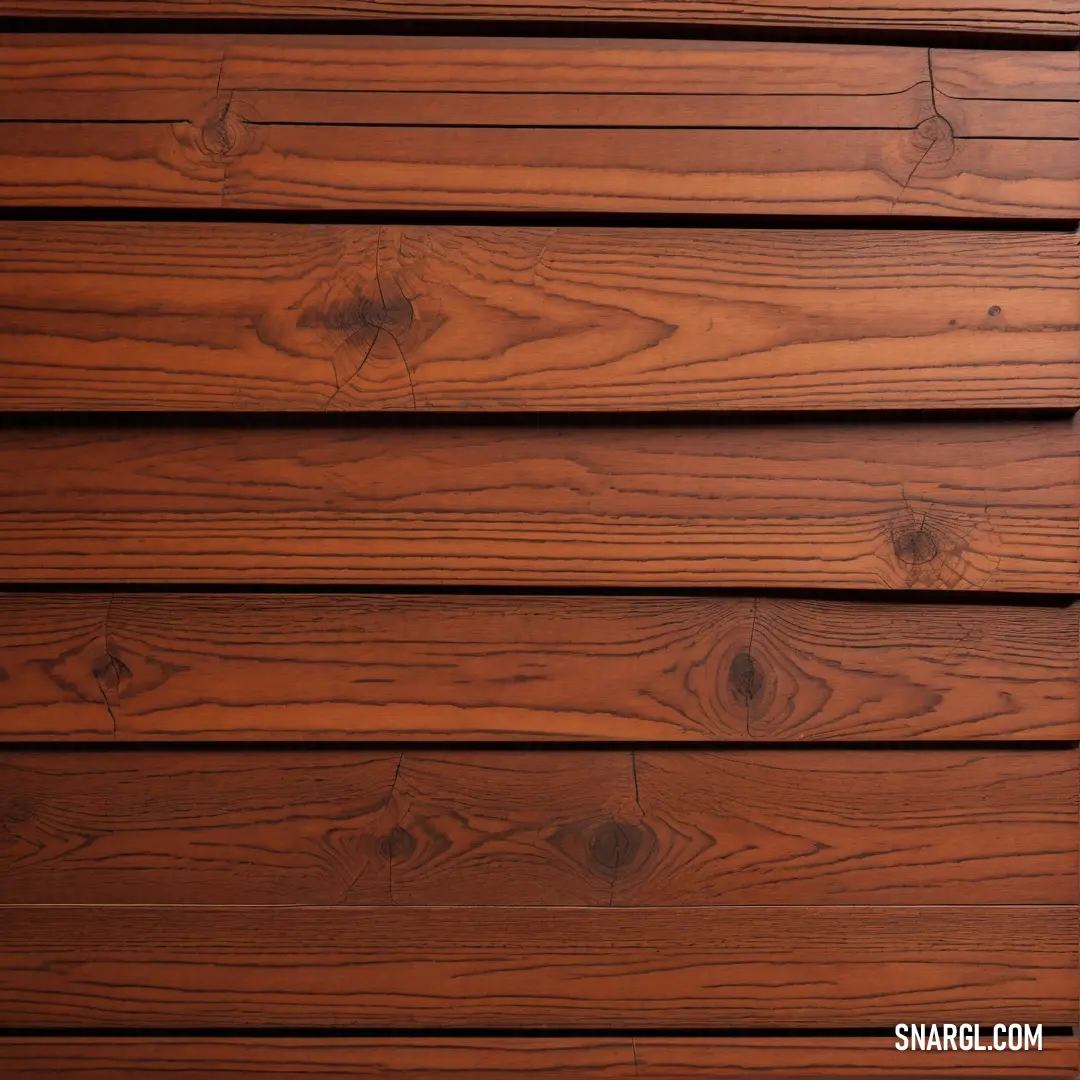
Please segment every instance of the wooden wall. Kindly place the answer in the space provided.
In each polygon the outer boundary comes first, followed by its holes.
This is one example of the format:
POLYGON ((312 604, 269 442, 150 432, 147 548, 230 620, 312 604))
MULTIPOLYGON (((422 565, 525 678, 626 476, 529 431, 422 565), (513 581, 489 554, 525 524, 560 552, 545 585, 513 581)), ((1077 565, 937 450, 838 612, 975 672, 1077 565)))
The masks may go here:
POLYGON ((363 1080, 834 1080, 1080 1077, 1080 352, 1077 222, 1080 212, 1080 15, 1073 0, 736 3, 725 0, 0 0, 0 820, 0 1077, 347 1077, 363 1080), (891 1029, 899 1023, 1042 1024, 1042 1051, 899 1053, 891 1029))

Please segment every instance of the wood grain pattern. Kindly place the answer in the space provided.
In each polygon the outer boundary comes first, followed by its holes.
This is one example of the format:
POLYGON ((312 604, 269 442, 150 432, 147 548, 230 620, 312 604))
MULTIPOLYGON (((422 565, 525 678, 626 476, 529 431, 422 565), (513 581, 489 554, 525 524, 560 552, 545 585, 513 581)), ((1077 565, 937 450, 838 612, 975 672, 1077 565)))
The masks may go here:
POLYGON ((148 431, 69 427, 61 431, 9 428, 0 435, 0 471, 9 477, 0 534, 0 575, 13 581, 204 580, 448 584, 804 586, 1073 591, 1078 573, 1076 444, 1068 421, 1027 424, 765 426, 661 425, 637 421, 611 429, 538 423, 530 429, 503 424, 354 429, 280 425, 244 430, 230 426, 148 431))
POLYGON ((111 755, 4 751, 0 765, 0 903, 56 904, 76 895, 83 903, 593 907, 651 907, 836 904, 1078 903, 1078 774, 1072 749, 1018 752, 821 750, 721 751, 414 751, 397 754, 294 750, 284 754, 190 750, 111 755))
POLYGON ((3 739, 112 738, 114 726, 102 687, 110 673, 114 678, 120 669, 111 666, 104 633, 109 596, 82 595, 72 602, 72 597, 37 594, 29 604, 15 594, 0 594, 0 735, 3 739))
POLYGON ((976 100, 1026 105, 1029 125, 1006 128, 1013 137, 1065 138, 1076 126, 1065 110, 1048 108, 1080 99, 1080 81, 1071 52, 923 49, 909 47, 640 39, 259 35, 28 34, 0 44, 0 116, 5 120, 59 120, 205 122, 207 106, 233 104, 249 123, 353 123, 363 125, 415 124, 461 126, 499 124, 550 127, 705 127, 912 128, 937 114, 961 137, 988 136, 988 131, 966 125, 953 103, 976 100))
POLYGON ((382 1026, 639 1028, 762 1025, 876 1025, 953 1016, 991 1015, 995 1022, 1074 1023, 1079 995, 1076 907, 902 907, 674 909, 388 908, 247 908, 84 906, 0 908, 0 1026, 24 1026, 382 1026))
POLYGON ((290 749, 286 755, 178 752, 110 756, 74 754, 60 756, 10 753, 0 754, 0 878, 0 903, 52 903, 78 895, 80 901, 111 903, 280 904, 333 902, 345 892, 356 905, 389 903, 389 862, 379 850, 389 842, 388 805, 400 756, 391 752, 338 755, 290 749))
POLYGON ((1073 0, 998 0, 990 5, 958 0, 932 5, 915 0, 868 4, 863 0, 814 0, 810 3, 770 0, 749 5, 731 0, 437 0, 1 0, 0 15, 34 16, 223 17, 276 17, 381 19, 386 18, 491 19, 658 22, 681 24, 690 29, 701 24, 727 25, 808 26, 816 29, 851 27, 925 30, 925 28, 1058 35, 1075 34, 1080 26, 1080 14, 1073 0))
MULTIPOLYGON (((259 149, 241 157, 222 182, 221 206, 260 208, 316 207, 397 210, 577 211, 830 214, 898 213, 924 215, 1034 217, 1075 217, 1080 197, 1074 140, 949 140, 944 124, 932 118, 914 132, 737 130, 350 128, 269 125, 259 130, 259 149)), ((58 149, 62 160, 77 156, 89 175, 75 179, 68 164, 56 164, 49 149, 29 163, 17 151, 15 187, 26 169, 42 168, 43 184, 28 183, 16 193, 19 200, 64 205, 95 200, 97 164, 65 141, 58 149)), ((151 146, 150 128, 140 125, 133 155, 149 166, 160 156, 151 146)), ((154 188, 127 201, 159 203, 157 174, 147 178, 154 188)), ((11 125, 0 132, 22 139, 24 125, 11 125)), ((12 191, 0 187, 0 201, 12 191)))
MULTIPOLYGON (((49 105, 88 109, 87 119, 110 120, 125 116, 108 108, 124 99, 96 96, 129 93, 143 97, 126 119, 176 121, 197 119, 164 109, 162 92, 190 94, 192 101, 237 91, 257 93, 331 91, 395 94, 430 93, 468 94, 456 112, 452 101, 441 106, 460 124, 483 121, 465 111, 487 100, 533 95, 556 96, 564 94, 746 98, 767 112, 775 106, 770 97, 823 99, 868 98, 869 116, 884 105, 877 97, 905 96, 930 80, 928 50, 902 47, 640 39, 320 35, 201 35, 29 34, 0 45, 4 119, 73 119, 79 112, 51 112, 49 105)), ((1032 82, 1033 73, 1048 70, 1042 53, 1008 52, 1002 61, 980 65, 977 53, 960 53, 965 96, 1037 99, 1058 97, 1059 80, 1032 82)), ((399 122, 392 96, 382 122, 399 122)), ((258 120, 282 119, 272 112, 258 120)))
POLYGON ((382 209, 584 210, 1070 216, 1080 211, 1076 142, 1080 76, 1066 74, 1067 61, 1018 51, 981 62, 979 53, 940 51, 946 89, 937 92, 933 49, 681 41, 364 37, 232 37, 192 39, 89 37, 29 37, 11 45, 0 95, 0 157, 5 167, 0 202, 76 205, 86 203, 247 207, 362 207, 382 209))
POLYGON ((778 1073, 792 1080, 947 1080, 958 1077, 1008 1077, 1012 1080, 1074 1080, 1079 1062, 1076 1040, 1043 1034, 1043 1050, 977 1055, 958 1051, 928 1054, 897 1053, 886 1037, 784 1037, 668 1038, 646 1035, 633 1038, 615 1034, 603 1037, 373 1038, 156 1038, 121 1037, 5 1038, 0 1074, 5 1080, 37 1080, 53 1076, 134 1078, 166 1076, 174 1080, 243 1076, 273 1077, 277 1080, 307 1080, 312 1077, 348 1077, 352 1080, 474 1080, 477 1076, 523 1080, 633 1080, 742 1080, 778 1073))
POLYGON ((873 408, 1080 406, 1080 296, 1075 235, 1024 233, 573 228, 383 227, 313 225, 5 222, 0 224, 0 397, 4 409, 295 410, 413 409, 446 410, 873 408))
POLYGON ((689 740, 1080 739, 1080 609, 928 605, 707 597, 532 597, 321 594, 38 594, 0 594, 0 738, 17 739, 220 740, 689 740))
POLYGON ((989 137, 1010 137, 1025 132, 1029 136, 1053 136, 1071 131, 1074 138, 1080 137, 1080 73, 1075 56, 1065 52, 1013 54, 970 50, 932 50, 935 101, 946 116, 955 134, 989 137))

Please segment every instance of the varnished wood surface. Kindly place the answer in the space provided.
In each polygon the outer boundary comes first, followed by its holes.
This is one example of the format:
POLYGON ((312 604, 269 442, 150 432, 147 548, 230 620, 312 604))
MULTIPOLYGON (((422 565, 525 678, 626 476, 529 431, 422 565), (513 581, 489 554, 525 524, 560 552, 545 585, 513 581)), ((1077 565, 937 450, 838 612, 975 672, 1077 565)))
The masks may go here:
POLYGON ((0 595, 0 739, 237 740, 688 740, 1075 739, 1080 737, 1080 657, 1077 645, 1079 609, 862 603, 755 598, 533 597, 318 594, 14 594, 0 595))
POLYGON ((722 1026, 879 1025, 937 1017, 991 1015, 996 1022, 1073 1024, 1079 993, 1076 907, 896 907, 675 909, 387 908, 146 907, 86 905, 0 908, 0 1026, 24 1026, 382 1026, 638 1028, 722 1026))
MULTIPOLYGON (((1043 1034, 1042 1051, 979 1054, 968 1052, 916 1053, 896 1051, 887 1037, 768 1037, 676 1038, 645 1035, 632 1038, 617 1034, 606 1037, 368 1038, 269 1038, 5 1037, 0 1072, 4 1080, 36 1080, 54 1076, 139 1078, 166 1076, 174 1080, 254 1076, 293 1080, 327 1076, 366 1080, 474 1080, 478 1075, 493 1080, 630 1080, 643 1077, 655 1080, 742 1080, 780 1074, 792 1080, 944 1080, 1006 1076, 1012 1080, 1074 1080, 1079 1062, 1076 1040, 1043 1034)), ((982 1026, 980 1041, 992 1038, 982 1026)))
POLYGON ((653 907, 835 904, 1078 903, 1076 754, 1068 748, 1040 751, 884 750, 570 751, 444 750, 366 753, 291 749, 286 753, 177 750, 114 754, 7 751, 0 759, 0 903, 57 904, 77 896, 83 903, 594 907, 653 907))
POLYGON ((0 159, 4 166, 0 203, 411 209, 581 210, 1071 216, 1080 211, 1075 145, 1080 81, 1066 52, 989 54, 890 47, 634 40, 353 37, 91 37, 20 37, 10 45, 0 90, 0 159))
POLYGON ((724 25, 807 26, 817 29, 851 27, 903 29, 940 29, 1039 34, 1075 34, 1080 26, 1080 14, 1073 0, 1001 0, 983 5, 955 0, 933 6, 918 0, 869 4, 856 0, 814 0, 810 4, 776 0, 749 5, 731 0, 485 0, 237 0, 1 0, 0 14, 21 16, 240 17, 358 18, 365 19, 397 18, 567 20, 681 24, 690 29, 700 24, 724 25))
POLYGON ((244 430, 222 425, 147 431, 73 426, 58 430, 10 427, 0 435, 0 472, 9 478, 0 533, 0 577, 15 581, 249 581, 447 584, 805 586, 1073 591, 1078 573, 1076 441, 1068 421, 1025 424, 731 426, 637 422, 612 428, 557 424, 349 428, 278 425, 244 430))
POLYGON ((4 409, 365 410, 699 409, 1080 406, 1080 320, 1076 236, 1063 233, 715 230, 127 223, 5 222, 0 224, 0 402, 4 409))

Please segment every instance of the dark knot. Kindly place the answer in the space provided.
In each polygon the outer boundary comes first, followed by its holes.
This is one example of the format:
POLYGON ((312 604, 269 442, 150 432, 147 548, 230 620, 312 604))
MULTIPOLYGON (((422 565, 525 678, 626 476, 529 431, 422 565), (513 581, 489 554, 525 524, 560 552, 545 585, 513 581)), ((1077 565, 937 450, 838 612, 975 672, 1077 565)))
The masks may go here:
POLYGON ((28 796, 16 795, 7 800, 3 808, 3 820, 13 824, 25 822, 32 818, 34 814, 34 804, 28 796))
POLYGON ((409 859, 415 850, 415 840, 409 832, 399 826, 394 826, 388 835, 383 837, 379 843, 379 855, 386 861, 397 861, 409 859))
POLYGON ((641 844, 640 830, 635 826, 624 822, 610 821, 604 823, 594 832, 589 841, 589 851, 592 858, 599 867, 609 871, 615 871, 633 861, 636 856, 641 844))
POLYGON ((342 284, 334 286, 320 305, 307 307, 300 314, 296 325, 302 328, 319 326, 334 332, 343 333, 349 337, 367 334, 370 345, 370 337, 383 330, 396 340, 402 339, 413 324, 415 316, 413 305, 400 289, 390 289, 385 299, 374 283, 363 286, 342 284))
POLYGON ((104 662, 94 668, 93 673, 95 678, 102 689, 110 692, 118 689, 122 681, 132 676, 132 671, 123 661, 116 657, 109 655, 104 662))
POLYGON ((233 99, 223 104, 218 104, 208 119, 200 126, 196 126, 195 139, 199 153, 207 160, 215 162, 228 162, 249 151, 252 128, 243 113, 253 111, 233 99))
POLYGON ((760 694, 764 686, 764 672, 747 650, 737 654, 733 659, 730 666, 728 679, 730 688, 734 696, 749 702, 760 694))
POLYGON ((924 526, 916 529, 903 530, 894 537, 893 544, 895 555, 900 562, 908 566, 920 565, 932 561, 938 554, 939 550, 937 540, 924 526))

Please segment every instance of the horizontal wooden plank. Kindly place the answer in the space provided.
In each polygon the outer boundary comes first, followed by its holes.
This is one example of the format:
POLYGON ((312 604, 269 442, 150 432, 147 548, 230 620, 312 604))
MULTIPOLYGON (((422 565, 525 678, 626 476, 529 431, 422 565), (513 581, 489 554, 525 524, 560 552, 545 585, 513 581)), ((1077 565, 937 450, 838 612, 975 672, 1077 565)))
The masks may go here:
POLYGON ((1001 0, 981 5, 959 0, 933 5, 917 0, 870 3, 860 0, 814 0, 810 3, 794 3, 789 0, 768 0, 750 5, 732 0, 205 0, 1 0, 0 14, 23 16, 122 16, 146 18, 165 17, 274 17, 391 19, 395 18, 567 20, 681 24, 691 28, 701 24, 779 26, 809 26, 817 29, 849 27, 927 30, 931 29, 1063 35, 1076 33, 1080 19, 1074 0, 1001 0))
POLYGON ((836 214, 895 213, 1025 217, 1074 216, 1078 207, 1072 145, 1063 140, 970 140, 955 143, 945 167, 930 152, 943 137, 943 127, 930 121, 912 135, 840 130, 824 141, 818 132, 543 129, 358 128, 278 125, 259 128, 261 149, 229 167, 199 160, 204 150, 190 142, 173 151, 173 128, 141 123, 82 125, 10 123, 0 126, 0 204, 276 209, 309 208, 386 210, 567 211, 836 214), (903 181, 897 177, 920 159, 940 175, 903 181), (895 171, 887 159, 903 163, 895 171))
POLYGON ((862 128, 912 127, 936 114, 944 118, 961 138, 988 134, 956 123, 953 102, 973 101, 1026 103, 1030 127, 1011 130, 1016 136, 1066 137, 1071 127, 1043 127, 1037 119, 1053 114, 1038 107, 1074 102, 1080 97, 1080 79, 1071 52, 923 49, 909 47, 643 39, 374 37, 347 36, 28 34, 0 44, 0 118, 7 120, 120 120, 205 122, 207 104, 233 96, 249 122, 467 125, 502 123, 542 126, 776 126, 862 128), (583 100, 600 112, 582 115, 583 100))
POLYGON ((178 750, 114 754, 5 751, 0 760, 6 840, 0 847, 0 903, 61 903, 75 895, 85 903, 316 904, 440 906, 635 907, 838 904, 1078 903, 1077 819, 1080 783, 1074 751, 848 750, 433 751, 363 753, 290 749, 287 753, 178 750))
POLYGON ((6 166, 0 201, 68 205, 84 203, 250 207, 361 207, 385 209, 591 210, 1069 216, 1080 211, 1075 152, 1080 75, 1040 53, 981 54, 940 50, 945 90, 937 93, 933 50, 900 47, 635 40, 269 36, 173 39, 94 35, 25 37, 8 46, 0 93, 0 157, 6 166))
MULTIPOLYGON (((983 1055, 958 1050, 923 1054, 897 1051, 887 1037, 662 1037, 658 1036, 546 1037, 281 1038, 251 1037, 210 1038, 66 1037, 7 1037, 0 1072, 4 1080, 27 1080, 49 1076, 169 1077, 178 1080, 255 1075, 283 1080, 346 1076, 356 1080, 473 1080, 477 1075, 520 1080, 550 1080, 570 1075, 581 1080, 707 1080, 743 1080, 779 1073, 793 1080, 867 1080, 877 1077, 893 1080, 949 1080, 956 1077, 1008 1077, 1012 1080, 1074 1080, 1080 1060, 1075 1039, 1043 1034, 1042 1049, 983 1055)), ((991 1043, 994 1029, 980 1026, 979 1044, 991 1043)))
POLYGON ((528 597, 323 594, 8 594, 0 594, 0 739, 228 740, 701 740, 1080 739, 1079 609, 859 603, 759 598, 528 597))
POLYGON ((674 909, 388 908, 227 908, 74 905, 0 908, 0 1026, 332 1026, 336 1025, 633 1028, 722 1026, 869 1025, 987 1015, 995 1022, 1072 1024, 1078 1007, 1078 920, 1076 907, 902 907, 674 909))
POLYGON ((1080 296, 1075 235, 1053 233, 618 229, 598 228, 375 227, 318 225, 0 222, 0 395, 4 409, 295 410, 411 409, 440 410, 875 408, 1080 406, 1080 296))
POLYGON ((0 472, 8 477, 0 535, 0 577, 13 581, 263 581, 450 584, 804 586, 1075 591, 1078 575, 1078 476, 1075 437, 1068 421, 939 425, 862 424, 775 426, 635 422, 616 426, 499 423, 416 427, 206 426, 145 431, 73 425, 62 430, 8 428, 0 436, 0 472))
POLYGON ((365 754, 290 750, 287 755, 193 751, 148 752, 115 756, 5 752, 0 762, 8 842, 0 851, 0 903, 61 903, 74 894, 91 903, 282 904, 593 906, 1029 903, 1077 904, 1077 754, 1067 750, 1016 753, 839 751, 732 751, 422 752, 365 754))
MULTIPOLYGON (((124 118, 121 94, 143 97, 126 119, 184 121, 203 117, 186 116, 161 107, 180 99, 158 95, 188 93, 189 108, 220 92, 241 94, 343 92, 475 94, 456 109, 451 101, 443 106, 458 125, 484 122, 464 110, 487 99, 569 94, 746 98, 769 111, 778 104, 764 99, 804 96, 835 101, 847 97, 857 118, 865 107, 871 116, 884 96, 905 96, 925 84, 929 99, 929 56, 924 48, 696 41, 670 39, 514 38, 363 35, 203 35, 28 34, 9 39, 0 48, 4 119, 75 119, 79 111, 52 112, 47 106, 93 111, 80 114, 100 121, 124 118), (871 98, 867 106, 851 99, 871 98)), ((1011 52, 984 66, 976 53, 957 54, 964 97, 982 93, 989 97, 1037 99, 1057 95, 1058 80, 1022 87, 1049 67, 1042 53, 1011 52)), ((383 98, 390 108, 381 122, 398 122, 393 96, 383 98)), ((296 112, 310 122, 317 114, 296 112)), ((273 121, 280 117, 259 115, 258 120, 273 121)))

